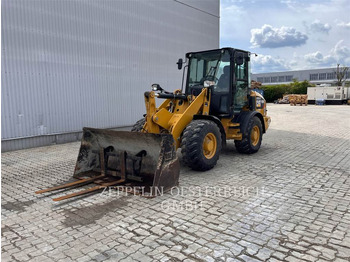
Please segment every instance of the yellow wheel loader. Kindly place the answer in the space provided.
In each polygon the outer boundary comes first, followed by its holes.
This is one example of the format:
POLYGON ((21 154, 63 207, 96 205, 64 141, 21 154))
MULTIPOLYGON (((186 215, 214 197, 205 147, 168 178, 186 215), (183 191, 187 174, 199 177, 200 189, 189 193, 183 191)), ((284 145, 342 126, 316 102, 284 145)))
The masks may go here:
MULTIPOLYGON (((152 84, 152 91, 145 93, 146 112, 145 117, 141 119, 133 126, 132 131, 145 133, 162 134, 172 134, 176 149, 181 148, 183 162, 193 169, 203 171, 211 169, 216 165, 222 147, 228 140, 233 139, 238 152, 249 154, 257 152, 260 147, 263 133, 265 133, 270 123, 270 118, 266 113, 266 100, 258 93, 250 90, 250 53, 246 51, 230 48, 189 53, 186 54, 186 65, 184 70, 187 74, 184 92, 180 90, 170 93, 165 91, 157 84, 152 84), (156 98, 165 99, 160 106, 156 107, 156 98)), ((184 63, 182 59, 178 59, 178 68, 181 69, 184 63)))
POLYGON ((257 152, 261 146, 262 136, 269 127, 270 119, 266 113, 266 101, 261 95, 250 90, 250 52, 231 48, 224 48, 213 50, 187 53, 185 61, 181 59, 177 62, 179 70, 183 69, 182 89, 167 93, 159 84, 152 84, 152 91, 144 93, 146 112, 143 118, 137 121, 130 132, 117 131, 102 129, 84 128, 81 145, 73 177, 79 180, 70 183, 35 192, 42 193, 93 183, 97 186, 53 199, 57 201, 92 192, 113 186, 125 191, 152 197, 178 184, 180 166, 176 154, 177 149, 181 147, 183 162, 194 170, 206 171, 214 167, 218 161, 221 149, 227 140, 233 139, 238 152, 249 154, 257 152), (156 99, 165 99, 157 108, 156 99))

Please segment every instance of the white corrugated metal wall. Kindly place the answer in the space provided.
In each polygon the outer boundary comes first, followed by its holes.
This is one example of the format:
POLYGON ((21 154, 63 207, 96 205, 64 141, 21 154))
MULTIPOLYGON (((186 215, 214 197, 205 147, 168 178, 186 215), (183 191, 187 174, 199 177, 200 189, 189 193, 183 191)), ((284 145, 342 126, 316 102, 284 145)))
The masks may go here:
POLYGON ((2 70, 1 74, 2 94, 2 151, 11 150, 78 139, 78 135, 83 126, 106 128, 132 125, 145 112, 143 94, 155 82, 170 91, 181 87, 182 72, 177 70, 176 63, 177 59, 189 51, 219 48, 219 0, 180 0, 141 0, 137 1, 87 0, 56 1, 38 0, 34 1, 22 0, 2 0, 2 70))

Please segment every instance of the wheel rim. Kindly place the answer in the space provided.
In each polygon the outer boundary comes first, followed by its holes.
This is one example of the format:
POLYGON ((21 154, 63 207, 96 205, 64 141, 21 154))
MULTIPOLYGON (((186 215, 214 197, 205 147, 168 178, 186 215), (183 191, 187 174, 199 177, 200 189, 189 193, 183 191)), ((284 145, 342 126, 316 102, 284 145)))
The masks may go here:
POLYGON ((254 126, 251 132, 251 142, 253 146, 255 146, 259 143, 260 137, 260 130, 258 126, 254 126))
POLYGON ((212 133, 208 133, 205 137, 203 143, 203 152, 204 156, 208 159, 210 159, 215 155, 217 147, 217 141, 216 136, 212 133))

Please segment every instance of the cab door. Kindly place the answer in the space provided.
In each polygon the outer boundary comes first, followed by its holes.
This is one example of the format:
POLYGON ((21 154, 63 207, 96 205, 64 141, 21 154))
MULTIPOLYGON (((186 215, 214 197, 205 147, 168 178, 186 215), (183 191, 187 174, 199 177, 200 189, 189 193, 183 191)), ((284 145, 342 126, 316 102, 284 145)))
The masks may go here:
POLYGON ((244 106, 248 105, 248 99, 250 84, 250 68, 249 70, 250 64, 250 56, 248 53, 237 51, 235 51, 234 55, 234 59, 233 63, 234 63, 233 86, 233 107, 234 113, 239 113, 244 106))

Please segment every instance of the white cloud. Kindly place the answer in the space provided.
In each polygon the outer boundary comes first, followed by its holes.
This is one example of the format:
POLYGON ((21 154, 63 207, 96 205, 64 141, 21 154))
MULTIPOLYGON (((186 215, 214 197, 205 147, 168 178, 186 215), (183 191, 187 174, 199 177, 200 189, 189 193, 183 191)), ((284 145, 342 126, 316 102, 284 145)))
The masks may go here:
POLYGON ((337 63, 340 63, 349 65, 350 63, 350 50, 348 46, 343 45, 344 40, 340 40, 331 51, 331 55, 335 58, 337 63))
POLYGON ((310 65, 325 66, 327 66, 333 63, 334 62, 334 58, 329 55, 325 56, 319 51, 315 51, 317 52, 306 54, 304 57, 305 61, 310 65))
POLYGON ((273 72, 295 70, 307 69, 325 67, 334 67, 339 64, 346 66, 350 66, 350 47, 343 45, 344 41, 341 40, 332 48, 325 54, 320 51, 317 51, 303 55, 297 55, 295 52, 292 59, 280 58, 279 56, 267 55, 263 55, 261 54, 256 57, 253 55, 251 59, 252 61, 252 73, 273 72))
POLYGON ((307 35, 297 31, 294 27, 287 27, 283 26, 279 28, 275 28, 270 25, 265 25, 260 28, 251 29, 251 37, 250 41, 253 45, 253 47, 272 48, 285 47, 289 46, 294 47, 299 46, 305 44, 308 38, 307 35))
POLYGON ((343 45, 344 40, 340 40, 330 51, 328 55, 324 55, 319 51, 317 51, 313 53, 305 54, 304 58, 307 64, 315 66, 325 66, 329 67, 334 66, 339 63, 340 64, 349 66, 350 62, 350 50, 348 46, 343 45))
POLYGON ((298 12, 300 12, 300 5, 301 3, 296 2, 298 1, 290 0, 282 0, 281 3, 286 5, 287 7, 293 11, 298 12))
POLYGON ((286 61, 285 60, 280 58, 276 58, 270 55, 264 55, 260 54, 257 56, 253 55, 251 59, 252 61, 252 72, 256 73, 265 72, 272 72, 289 70, 290 68, 286 61))
MULTIPOLYGON (((314 15, 318 15, 319 18, 320 16, 321 15, 326 15, 329 19, 329 15, 333 13, 337 13, 338 15, 341 13, 340 8, 346 8, 347 4, 348 3, 345 2, 349 0, 332 0, 328 1, 314 1, 313 3, 303 6, 301 6, 301 9, 309 16, 313 17, 314 15)), ((309 1, 303 1, 306 3, 309 1)))
POLYGON ((347 29, 350 29, 350 22, 346 23, 344 22, 340 22, 342 23, 338 23, 337 26, 340 27, 347 29))
POLYGON ((310 28, 311 31, 314 32, 328 33, 330 31, 331 27, 328 23, 323 23, 319 20, 315 20, 315 21, 311 23, 310 28))
POLYGON ((255 0, 220 0, 221 9, 220 20, 221 25, 220 34, 221 46, 230 46, 246 50, 250 50, 260 54, 265 54, 252 59, 252 66, 253 72, 261 71, 268 72, 274 71, 293 70, 327 67, 335 67, 338 61, 341 65, 350 66, 349 53, 350 45, 347 32, 350 32, 349 8, 349 0, 281 0, 277 1, 255 0))

